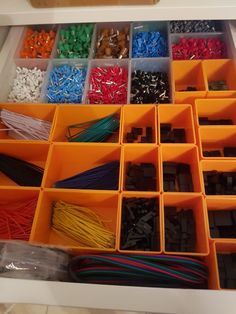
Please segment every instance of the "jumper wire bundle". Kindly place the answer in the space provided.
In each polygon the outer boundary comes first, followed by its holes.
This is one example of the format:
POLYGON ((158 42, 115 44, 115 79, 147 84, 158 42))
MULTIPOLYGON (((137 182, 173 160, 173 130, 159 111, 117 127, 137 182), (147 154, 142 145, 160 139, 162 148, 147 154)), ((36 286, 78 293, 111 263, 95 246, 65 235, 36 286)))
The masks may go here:
POLYGON ((17 240, 23 240, 28 241, 30 236, 33 221, 35 210, 37 203, 37 198, 33 198, 28 200, 11 202, 7 201, 0 201, 0 238, 8 240, 12 239, 17 240))
POLYGON ((93 248, 110 248, 114 247, 114 242, 115 236, 113 232, 107 229, 98 214, 97 214, 91 209, 74 204, 70 204, 66 202, 62 201, 55 202, 53 207, 52 228, 59 233, 68 237, 78 242, 82 246, 93 248))

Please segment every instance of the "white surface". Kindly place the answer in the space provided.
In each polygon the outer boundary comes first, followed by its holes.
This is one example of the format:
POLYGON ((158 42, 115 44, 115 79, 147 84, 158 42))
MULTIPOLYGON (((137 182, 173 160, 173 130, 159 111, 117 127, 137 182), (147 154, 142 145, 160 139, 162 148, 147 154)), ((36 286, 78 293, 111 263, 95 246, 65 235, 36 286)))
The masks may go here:
POLYGON ((0 25, 12 25, 35 24, 58 23, 89 22, 119 21, 156 20, 187 19, 236 19, 236 0, 160 0, 160 2, 154 5, 132 6, 110 6, 76 7, 39 9, 33 8, 28 0, 0 0, 0 25))
POLYGON ((90 308, 153 312, 157 313, 176 314, 223 314, 235 314, 236 304, 235 292, 231 291, 190 290, 174 289, 145 288, 93 285, 38 281, 22 280, 6 279, 2 278, 0 281, 0 302, 11 303, 25 303, 44 304, 90 308))

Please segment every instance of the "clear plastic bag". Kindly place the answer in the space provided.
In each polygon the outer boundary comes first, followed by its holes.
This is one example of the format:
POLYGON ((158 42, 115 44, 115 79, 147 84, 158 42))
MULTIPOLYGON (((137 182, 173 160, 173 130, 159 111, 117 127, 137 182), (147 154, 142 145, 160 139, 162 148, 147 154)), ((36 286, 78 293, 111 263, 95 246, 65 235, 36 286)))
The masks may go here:
POLYGON ((68 264, 70 260, 70 255, 66 252, 60 249, 52 247, 33 245, 26 242, 8 241, 0 241, 0 277, 5 277, 27 279, 41 280, 62 281, 68 281, 68 264))

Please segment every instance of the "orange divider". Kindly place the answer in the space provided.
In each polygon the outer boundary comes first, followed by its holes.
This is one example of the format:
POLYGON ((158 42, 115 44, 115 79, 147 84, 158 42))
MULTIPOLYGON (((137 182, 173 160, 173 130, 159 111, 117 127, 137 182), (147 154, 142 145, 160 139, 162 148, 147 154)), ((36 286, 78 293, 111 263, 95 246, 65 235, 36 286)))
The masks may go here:
MULTIPOLYGON (((198 118, 201 117, 207 117, 210 119, 232 119, 234 125, 236 125, 236 99, 231 98, 233 99, 197 99, 195 102, 195 109, 197 120, 197 126, 200 126, 198 118)), ((233 127, 229 125, 227 126, 223 126, 226 127, 233 127)), ((214 126, 209 126, 212 127, 214 126)))
POLYGON ((194 129, 194 123, 193 118, 192 109, 191 105, 159 105, 157 109, 158 111, 158 133, 159 143, 161 143, 160 130, 160 124, 165 123, 170 123, 173 129, 174 128, 184 128, 186 133, 186 139, 187 143, 196 143, 196 141, 194 129))
POLYGON ((129 192, 124 192, 119 196, 120 200, 119 205, 120 206, 119 211, 119 220, 118 218, 119 223, 118 228, 118 251, 122 253, 123 254, 145 254, 149 255, 159 254, 163 251, 163 247, 162 245, 163 241, 162 234, 163 236, 162 225, 162 212, 159 193, 147 192, 143 193, 137 192, 134 195, 129 192), (149 251, 129 250, 122 250, 121 247, 121 237, 122 211, 122 207, 123 199, 126 198, 135 198, 133 197, 140 198, 156 198, 157 200, 157 206, 159 206, 159 215, 158 222, 157 222, 160 227, 160 236, 159 234, 160 242, 160 251, 149 251))
POLYGON ((40 188, 30 187, 0 187, 0 203, 3 202, 9 201, 9 203, 12 202, 23 201, 36 197, 38 197, 40 192, 40 188))
POLYGON ((204 259, 207 264, 209 273, 208 276, 208 288, 211 289, 218 290, 220 289, 219 282, 219 278, 217 262, 215 248, 215 244, 214 242, 210 242, 209 245, 210 251, 209 255, 204 258, 204 259))
MULTIPOLYGON (((47 121, 52 122, 51 132, 50 133, 48 141, 50 141, 54 124, 54 118, 56 107, 56 105, 42 104, 0 104, 0 110, 4 109, 17 113, 35 118, 41 119, 47 121)), ((9 136, 7 131, 2 131, 1 129, 5 129, 7 127, 2 123, 0 123, 0 137, 0 141, 5 140, 10 141, 8 140, 12 140, 16 141, 11 137, 9 136)), ((18 141, 23 141, 21 140, 17 140, 18 141)), ((38 140, 37 143, 39 142, 38 140)))
POLYGON ((175 102, 178 103, 188 102, 191 100, 198 98, 206 98, 207 83, 203 70, 202 61, 198 60, 178 61, 172 61, 172 86, 173 84, 175 102), (193 87, 197 89, 196 91, 186 91, 187 87, 193 87))
POLYGON ((163 215, 164 219, 163 220, 163 227, 164 237, 163 235, 164 243, 164 253, 169 254, 185 255, 200 256, 204 256, 209 254, 208 236, 207 231, 206 217, 206 213, 205 209, 203 205, 203 196, 189 193, 164 193, 162 197, 163 199, 163 209, 164 207, 163 215), (165 233, 165 207, 176 207, 178 211, 178 209, 192 209, 195 222, 196 238, 196 252, 172 252, 166 251, 165 246, 165 240, 166 242, 165 233))
MULTIPOLYGON (((9 142, 7 142, 1 143, 0 148, 0 154, 4 154, 8 155, 12 157, 18 158, 23 160, 34 164, 43 168, 45 168, 49 148, 49 144, 44 143, 28 142, 20 143, 22 142, 14 142, 14 146, 10 140, 9 142)), ((0 186, 18 186, 17 183, 16 183, 9 178, 0 171, 0 186)))
POLYGON ((122 135, 122 144, 123 144, 127 143, 126 138, 127 133, 130 132, 132 127, 137 127, 135 128, 142 127, 152 127, 153 129, 153 133, 154 143, 157 143, 156 134, 157 134, 156 130, 157 124, 156 118, 157 118, 156 110, 156 106, 154 105, 125 105, 123 108, 123 114, 122 135))
MULTIPOLYGON (((72 125, 91 121, 104 118, 110 115, 115 114, 119 115, 121 125, 121 106, 117 105, 95 105, 91 106, 87 105, 60 105, 56 117, 55 127, 52 138, 54 142, 67 142, 67 129, 69 125, 72 125)), ((119 131, 114 134, 108 141, 113 142, 120 143, 120 139, 121 127, 120 127, 119 131)), ((74 129, 74 135, 83 129, 74 129)))
POLYGON ((236 128, 228 128, 223 126, 221 127, 201 127, 199 128, 200 148, 200 155, 202 159, 232 159, 236 158, 236 157, 224 157, 223 151, 224 147, 236 147, 236 128), (218 157, 205 157, 203 154, 204 151, 211 151, 214 150, 220 150, 222 156, 218 157))
MULTIPOLYGON (((160 170, 161 178, 161 191, 164 191, 163 178, 163 162, 168 162, 185 163, 190 165, 194 190, 194 192, 201 192, 202 190, 202 184, 201 182, 199 170, 198 151, 197 147, 195 145, 187 144, 176 144, 174 145, 168 144, 161 146, 161 168, 160 166, 161 172, 160 170)), ((177 193, 181 193, 183 192, 179 192, 177 193)))
POLYGON ((100 191, 94 192, 86 191, 64 190, 46 189, 41 194, 38 204, 31 236, 30 241, 36 243, 40 243, 63 246, 75 250, 91 250, 97 252, 114 251, 117 246, 117 230, 118 222, 117 224, 118 210, 118 193, 114 192, 104 192, 100 191), (107 249, 102 249, 86 247, 82 246, 81 244, 65 235, 52 230, 51 225, 52 217, 53 213, 52 209, 53 203, 60 200, 62 200, 68 203, 75 204, 89 208, 99 215, 105 226, 110 230, 114 232, 116 239, 113 248, 107 249))
MULTIPOLYGON (((202 179, 203 185, 204 185, 203 172, 205 171, 209 171, 228 172, 236 172, 236 160, 213 160, 205 161, 207 160, 202 160, 200 163, 200 167, 202 174, 202 179)), ((234 197, 234 195, 224 195, 227 197, 234 197)), ((205 192, 205 185, 203 190, 203 193, 207 194, 205 192)), ((220 196, 218 195, 214 197, 216 197, 220 196)), ((213 197, 215 196, 211 196, 213 197)), ((235 193, 236 195, 236 192, 235 193)))
MULTIPOLYGON (((208 212, 215 210, 213 211, 223 210, 225 211, 236 210, 236 198, 229 198, 218 196, 215 197, 207 196, 205 200, 205 202, 207 210, 207 222, 208 236, 213 240, 217 239, 211 237, 210 228, 208 216, 208 212)), ((232 241, 232 238, 218 238, 220 239, 227 242, 228 241, 232 241)))
POLYGON ((206 75, 207 83, 208 81, 207 88, 207 97, 213 98, 222 97, 235 97, 236 95, 236 80, 235 82, 236 74, 236 70, 235 65, 233 60, 227 59, 215 60, 204 60, 203 63, 204 74, 206 75), (210 81, 223 81, 221 80, 225 81, 228 87, 228 90, 222 91, 212 91, 209 89, 209 85, 208 85, 210 81))
POLYGON ((89 144, 67 143, 61 144, 53 144, 52 148, 50 152, 46 170, 46 176, 44 177, 43 184, 44 187, 51 188, 56 181, 68 178, 68 177, 73 176, 82 172, 109 162, 117 160, 120 161, 120 156, 121 150, 120 145, 110 144, 102 144, 98 146, 93 146, 89 144))
POLYGON ((226 288, 221 288, 219 272, 217 257, 217 254, 223 254, 236 253, 236 242, 234 241, 230 241, 226 242, 222 240, 219 240, 214 242, 214 247, 213 252, 215 256, 215 265, 212 265, 214 270, 214 282, 216 285, 218 289, 224 289, 226 288))
MULTIPOLYGON (((140 146, 137 143, 136 145, 128 146, 124 146, 123 149, 123 153, 122 162, 123 164, 121 177, 122 187, 123 192, 125 189, 125 185, 127 166, 127 162, 131 162, 135 164, 144 163, 151 163, 155 166, 156 170, 156 190, 153 192, 161 190, 160 189, 159 176, 159 158, 158 149, 159 148, 148 145, 144 145, 140 146)), ((132 191, 128 191, 131 193, 136 193, 138 192, 132 191)))

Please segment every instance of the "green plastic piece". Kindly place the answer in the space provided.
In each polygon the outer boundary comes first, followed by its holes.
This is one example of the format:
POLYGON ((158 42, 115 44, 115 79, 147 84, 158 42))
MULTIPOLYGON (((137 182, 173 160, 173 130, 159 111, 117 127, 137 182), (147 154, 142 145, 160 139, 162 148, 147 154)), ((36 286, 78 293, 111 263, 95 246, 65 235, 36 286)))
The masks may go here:
POLYGON ((92 37, 94 26, 94 24, 74 24, 60 30, 60 34, 58 43, 57 48, 58 58, 88 58, 90 50, 92 37))

